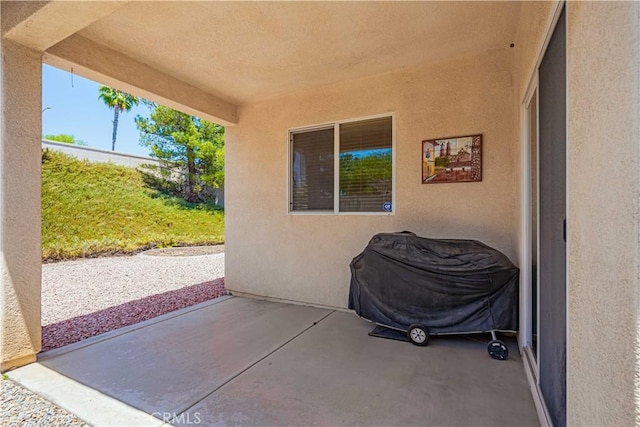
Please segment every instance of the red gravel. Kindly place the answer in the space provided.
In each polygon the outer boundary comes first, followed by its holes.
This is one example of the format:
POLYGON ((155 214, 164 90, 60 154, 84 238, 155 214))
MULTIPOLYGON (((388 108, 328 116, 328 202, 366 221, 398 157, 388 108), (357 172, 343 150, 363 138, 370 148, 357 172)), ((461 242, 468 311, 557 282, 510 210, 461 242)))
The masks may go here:
POLYGON ((224 285, 224 277, 215 280, 159 294, 153 295, 85 315, 71 318, 42 327, 42 351, 50 350, 83 340, 93 336, 134 324, 186 307, 210 300, 227 294, 224 285))

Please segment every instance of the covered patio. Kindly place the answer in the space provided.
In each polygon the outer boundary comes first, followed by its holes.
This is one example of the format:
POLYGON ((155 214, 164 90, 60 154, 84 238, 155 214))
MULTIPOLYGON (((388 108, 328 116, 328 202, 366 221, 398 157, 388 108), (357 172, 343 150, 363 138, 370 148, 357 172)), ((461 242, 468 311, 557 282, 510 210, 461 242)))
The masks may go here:
POLYGON ((38 363, 9 372, 9 377, 46 397, 92 424, 101 425, 161 425, 163 420, 175 425, 251 425, 270 426, 293 425, 405 426, 414 425, 463 426, 535 426, 540 424, 514 339, 508 340, 512 355, 505 361, 492 360, 485 351, 486 337, 434 337, 428 347, 417 347, 408 343, 367 336, 372 324, 348 312, 228 296, 214 300, 79 343, 41 354, 38 363), (83 388, 78 383, 95 390, 91 402, 83 402, 87 395, 70 391, 83 388), (97 408, 109 407, 109 397, 125 403, 106 413, 97 408))
MULTIPOLYGON (((632 425, 640 419, 640 333, 640 201, 640 2, 534 2, 135 2, 1 1, 0 278, 0 371, 31 365, 10 375, 48 367, 148 413, 167 410, 174 417, 201 411, 211 424, 432 424, 531 424, 556 425, 632 425), (225 126, 225 285, 235 296, 277 300, 278 304, 233 298, 54 354, 41 355, 41 65, 45 63, 225 126), (461 339, 437 339, 426 349, 367 337, 368 324, 347 312, 350 261, 376 233, 406 230, 428 237, 479 240, 504 253, 520 270, 519 332, 507 363, 490 360, 481 344, 461 339), (421 178, 426 157, 423 142, 482 134, 481 180, 434 185, 421 178), (341 155, 352 150, 366 153, 385 147, 385 176, 353 189, 343 188, 341 155), (348 128, 362 130, 359 138, 343 134, 348 128), (322 142, 306 144, 322 133, 322 142)), ((64 394, 69 385, 46 395, 64 394)))

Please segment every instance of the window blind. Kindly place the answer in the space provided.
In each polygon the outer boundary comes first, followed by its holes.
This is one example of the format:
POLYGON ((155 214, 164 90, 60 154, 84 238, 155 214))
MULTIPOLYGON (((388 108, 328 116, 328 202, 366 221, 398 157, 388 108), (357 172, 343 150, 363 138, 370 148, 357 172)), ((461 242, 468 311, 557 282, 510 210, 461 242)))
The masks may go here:
POLYGON ((344 212, 376 212, 387 211, 391 209, 392 195, 392 117, 386 117, 362 121, 340 124, 339 132, 340 148, 340 178, 339 211, 344 212))
POLYGON ((292 195, 291 206, 291 211, 321 211, 326 210, 333 211, 334 207, 334 127, 324 129, 291 134, 292 155, 291 160, 291 191, 292 195))

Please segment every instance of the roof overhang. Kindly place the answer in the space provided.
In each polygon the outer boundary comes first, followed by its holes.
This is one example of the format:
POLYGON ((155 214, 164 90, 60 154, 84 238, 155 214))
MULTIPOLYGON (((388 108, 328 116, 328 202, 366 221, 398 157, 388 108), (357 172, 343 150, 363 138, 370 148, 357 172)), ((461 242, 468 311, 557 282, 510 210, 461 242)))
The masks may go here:
POLYGON ((223 124, 238 123, 237 106, 347 80, 353 80, 448 59, 507 47, 515 36, 520 6, 517 2, 181 2, 2 2, 2 29, 4 37, 44 53, 44 62, 101 82, 223 124))

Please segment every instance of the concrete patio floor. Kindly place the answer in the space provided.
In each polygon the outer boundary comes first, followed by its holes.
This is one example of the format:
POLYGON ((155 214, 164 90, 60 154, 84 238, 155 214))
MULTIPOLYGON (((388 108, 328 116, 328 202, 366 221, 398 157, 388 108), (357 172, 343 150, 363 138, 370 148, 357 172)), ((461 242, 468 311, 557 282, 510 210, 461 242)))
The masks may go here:
POLYGON ((509 340, 510 354, 508 361, 496 361, 487 356, 485 337, 434 337, 426 348, 407 343, 370 337, 366 334, 373 326, 352 313, 234 297, 223 297, 40 355, 38 363, 9 372, 11 378, 90 422, 99 425, 162 425, 162 418, 175 425, 306 425, 463 426, 535 426, 539 423, 515 340, 509 340), (103 418, 88 419, 82 412, 99 414, 103 418), (96 393, 89 400, 87 393, 96 393))

